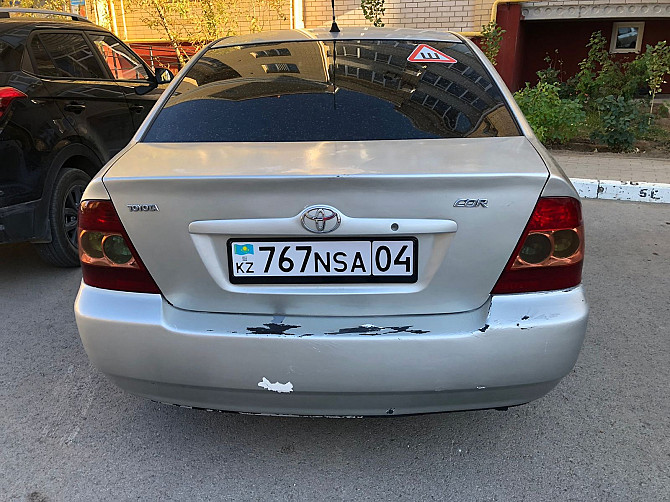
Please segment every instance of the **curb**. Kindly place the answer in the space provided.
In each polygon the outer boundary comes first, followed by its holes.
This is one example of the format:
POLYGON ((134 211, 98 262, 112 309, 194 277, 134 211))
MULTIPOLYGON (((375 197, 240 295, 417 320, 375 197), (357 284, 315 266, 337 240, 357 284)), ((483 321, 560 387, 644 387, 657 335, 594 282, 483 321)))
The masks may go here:
POLYGON ((637 182, 631 181, 627 182, 611 180, 601 180, 570 178, 571 181, 581 198, 640 202, 663 203, 670 204, 670 184, 660 183, 637 182))

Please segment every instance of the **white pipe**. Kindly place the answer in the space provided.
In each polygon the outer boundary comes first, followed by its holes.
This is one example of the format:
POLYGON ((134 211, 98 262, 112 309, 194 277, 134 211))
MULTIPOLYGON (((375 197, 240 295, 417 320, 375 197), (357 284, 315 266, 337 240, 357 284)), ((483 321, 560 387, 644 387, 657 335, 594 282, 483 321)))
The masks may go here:
POLYGON ((304 16, 304 0, 293 0, 293 24, 292 29, 305 29, 304 16))
POLYGON ((124 0, 120 0, 121 15, 122 19, 124 36, 123 38, 124 40, 128 40, 128 35, 126 19, 125 11, 124 0))
POLYGON ((115 35, 118 36, 118 28, 116 19, 116 15, 114 3, 114 0, 109 0, 108 4, 110 8, 110 16, 112 23, 112 30, 115 35))

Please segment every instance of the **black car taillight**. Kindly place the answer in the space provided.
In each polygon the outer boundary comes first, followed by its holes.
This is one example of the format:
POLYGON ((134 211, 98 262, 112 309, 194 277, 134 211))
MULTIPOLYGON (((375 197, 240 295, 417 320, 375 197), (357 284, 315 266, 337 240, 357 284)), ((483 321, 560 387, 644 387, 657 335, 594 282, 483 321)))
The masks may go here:
POLYGON ((548 197, 540 198, 526 227, 508 263, 493 289, 492 294, 532 292, 562 289, 577 286, 581 281, 581 275, 584 253, 584 231, 581 212, 581 205, 578 200, 570 197, 548 197))
POLYGON ((2 118, 8 109, 12 101, 16 99, 28 97, 24 93, 12 87, 0 87, 0 118, 2 118))
POLYGON ((84 283, 99 288, 122 291, 148 293, 160 293, 159 288, 145 267, 130 240, 111 201, 99 200, 81 201, 79 216, 79 253, 84 283))

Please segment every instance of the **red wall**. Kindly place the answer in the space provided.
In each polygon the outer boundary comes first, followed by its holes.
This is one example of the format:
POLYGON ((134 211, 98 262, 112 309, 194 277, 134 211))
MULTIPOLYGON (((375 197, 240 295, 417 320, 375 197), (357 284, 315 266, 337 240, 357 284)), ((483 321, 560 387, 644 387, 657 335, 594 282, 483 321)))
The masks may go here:
MULTIPOLYGON (((516 62, 520 67, 520 79, 517 86, 522 88, 525 82, 536 83, 538 79, 535 72, 548 67, 545 58, 548 54, 555 62, 562 60, 562 66, 558 66, 563 72, 564 79, 573 75, 579 70, 578 63, 586 57, 588 51, 586 47, 592 33, 600 30, 608 41, 608 49, 611 38, 613 23, 622 20, 614 19, 612 20, 581 20, 559 21, 522 21, 521 25, 523 46, 521 52, 521 56, 516 62)), ((643 50, 646 44, 653 45, 662 40, 667 40, 670 33, 670 19, 655 20, 631 19, 631 21, 645 21, 642 44, 643 50)), ((622 54, 615 57, 623 61, 633 59, 636 54, 622 54)), ((665 84, 663 92, 670 92, 670 84, 665 84)))

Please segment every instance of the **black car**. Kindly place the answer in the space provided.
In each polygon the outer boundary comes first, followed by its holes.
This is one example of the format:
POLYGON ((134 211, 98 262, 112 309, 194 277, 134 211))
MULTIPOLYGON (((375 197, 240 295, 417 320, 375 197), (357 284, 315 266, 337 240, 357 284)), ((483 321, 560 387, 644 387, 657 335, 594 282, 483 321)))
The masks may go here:
POLYGON ((22 9, 0 9, 0 243, 32 241, 44 260, 56 266, 78 266, 77 218, 80 199, 89 180, 101 167, 127 144, 160 95, 159 83, 167 82, 173 77, 169 70, 159 69, 155 76, 138 55, 109 32, 74 14, 22 9), (33 14, 48 14, 48 18, 14 16, 27 11, 33 14))

